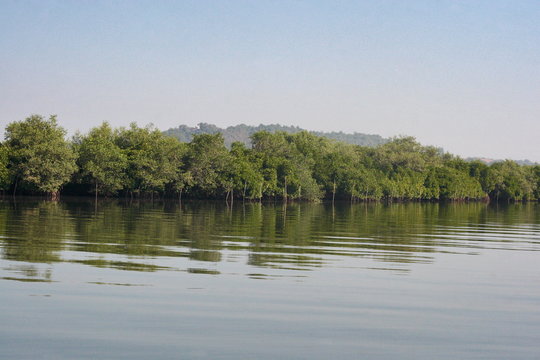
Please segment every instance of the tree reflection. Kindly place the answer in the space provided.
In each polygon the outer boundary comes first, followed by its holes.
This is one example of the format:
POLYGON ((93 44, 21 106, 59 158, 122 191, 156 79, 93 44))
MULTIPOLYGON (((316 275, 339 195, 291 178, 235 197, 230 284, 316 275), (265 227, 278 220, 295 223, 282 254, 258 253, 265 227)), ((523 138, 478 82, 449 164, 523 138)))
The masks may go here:
MULTIPOLYGON (((468 236, 472 242, 495 222, 507 225, 539 224, 538 204, 511 204, 504 207, 477 203, 404 203, 398 204, 364 203, 319 204, 303 203, 276 204, 240 203, 231 208, 220 202, 153 202, 101 201, 97 205, 88 200, 62 202, 36 201, 11 202, 0 201, 0 240, 3 260, 26 263, 11 266, 8 270, 18 272, 27 278, 38 277, 51 280, 51 275, 31 266, 37 263, 68 262, 103 268, 136 271, 185 270, 193 273, 220 274, 217 270, 209 270, 197 262, 209 262, 213 263, 245 261, 249 267, 275 269, 314 270, 340 258, 357 257, 404 266, 413 263, 428 263, 433 261, 435 252, 455 252, 456 246, 467 247, 468 236)), ((474 246, 490 246, 488 240, 474 246)))
POLYGON ((65 247, 65 240, 74 233, 74 226, 72 218, 63 203, 47 201, 38 202, 10 203, 2 202, 0 215, 3 219, 4 227, 1 231, 3 239, 3 257, 8 260, 30 262, 49 263, 61 261, 60 253, 65 247))

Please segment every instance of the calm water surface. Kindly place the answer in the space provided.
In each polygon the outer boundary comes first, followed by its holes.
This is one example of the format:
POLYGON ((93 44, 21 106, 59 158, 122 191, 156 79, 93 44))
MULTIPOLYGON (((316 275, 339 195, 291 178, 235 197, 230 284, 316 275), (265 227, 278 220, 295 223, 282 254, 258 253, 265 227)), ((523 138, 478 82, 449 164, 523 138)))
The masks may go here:
POLYGON ((191 202, 184 203, 101 201, 96 205, 88 200, 68 200, 58 203, 29 199, 0 202, 0 359, 423 359, 540 359, 540 207, 537 203, 500 206, 481 204, 288 204, 237 204, 231 209, 221 203, 191 202))

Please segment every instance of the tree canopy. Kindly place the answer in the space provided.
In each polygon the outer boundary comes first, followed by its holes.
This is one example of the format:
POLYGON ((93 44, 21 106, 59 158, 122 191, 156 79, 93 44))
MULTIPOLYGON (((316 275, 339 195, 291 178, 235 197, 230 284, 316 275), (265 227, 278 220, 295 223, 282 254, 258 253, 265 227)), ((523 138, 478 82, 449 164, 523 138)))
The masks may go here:
POLYGON ((86 134, 75 136, 70 143, 65 138, 65 131, 58 125, 54 116, 45 119, 37 114, 24 120, 7 125, 5 142, 0 145, 0 190, 11 190, 31 194, 38 193, 57 194, 61 187, 68 182, 71 194, 90 194, 108 196, 185 196, 195 198, 217 198, 253 200, 270 199, 318 201, 324 199, 356 201, 401 200, 483 200, 488 198, 501 201, 539 200, 540 192, 540 166, 521 165, 509 160, 488 165, 478 161, 467 161, 434 147, 421 145, 413 137, 396 137, 375 147, 362 146, 336 141, 308 132, 259 131, 251 134, 251 145, 233 141, 228 148, 223 135, 210 125, 204 128, 205 132, 193 135, 190 142, 182 142, 161 132, 152 126, 140 127, 134 123, 126 128, 113 129, 107 122, 92 129, 86 134))
POLYGON ((94 189, 96 196, 100 190, 108 194, 113 193, 123 188, 125 180, 125 173, 128 163, 126 153, 116 144, 115 140, 118 136, 118 132, 112 130, 108 123, 104 123, 99 127, 93 128, 87 135, 75 140, 78 146, 76 146, 78 154, 78 163, 80 170, 82 176, 88 178, 84 180, 94 183, 94 189))
POLYGON ((76 170, 75 154, 70 144, 65 139, 66 131, 57 124, 56 116, 50 116, 48 120, 39 115, 32 115, 23 121, 13 122, 6 127, 5 136, 7 146, 9 150, 9 168, 16 186, 19 182, 30 190, 34 189, 56 197, 62 185, 68 182, 76 170))

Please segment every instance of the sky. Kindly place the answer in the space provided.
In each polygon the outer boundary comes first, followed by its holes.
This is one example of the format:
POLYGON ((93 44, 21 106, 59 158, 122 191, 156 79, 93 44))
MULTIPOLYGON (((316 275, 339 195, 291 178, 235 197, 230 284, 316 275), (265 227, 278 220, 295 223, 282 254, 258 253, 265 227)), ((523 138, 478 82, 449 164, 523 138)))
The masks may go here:
POLYGON ((243 123, 252 125, 276 123, 299 126, 310 130, 356 132, 389 136, 408 135, 427 145, 435 145, 460 156, 540 160, 540 147, 537 140, 540 131, 540 1, 455 0, 297 1, 204 1, 116 1, 82 0, 48 1, 0 0, 0 127, 35 114, 58 114, 58 122, 72 134, 78 129, 83 132, 106 121, 115 126, 125 126, 134 121, 142 126, 151 123, 163 130, 183 124, 193 126, 203 121, 223 127, 243 123))

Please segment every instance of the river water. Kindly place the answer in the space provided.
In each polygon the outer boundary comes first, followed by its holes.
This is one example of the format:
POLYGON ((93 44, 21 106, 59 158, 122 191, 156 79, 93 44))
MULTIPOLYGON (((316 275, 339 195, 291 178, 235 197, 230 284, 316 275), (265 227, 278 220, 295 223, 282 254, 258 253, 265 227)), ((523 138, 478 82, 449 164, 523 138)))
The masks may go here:
POLYGON ((539 203, 500 205, 477 203, 451 204, 416 203, 398 204, 338 203, 334 204, 267 204, 235 202, 232 208, 221 202, 135 202, 68 199, 58 203, 32 199, 0 200, 0 359, 404 359, 540 359, 540 207, 539 203))

